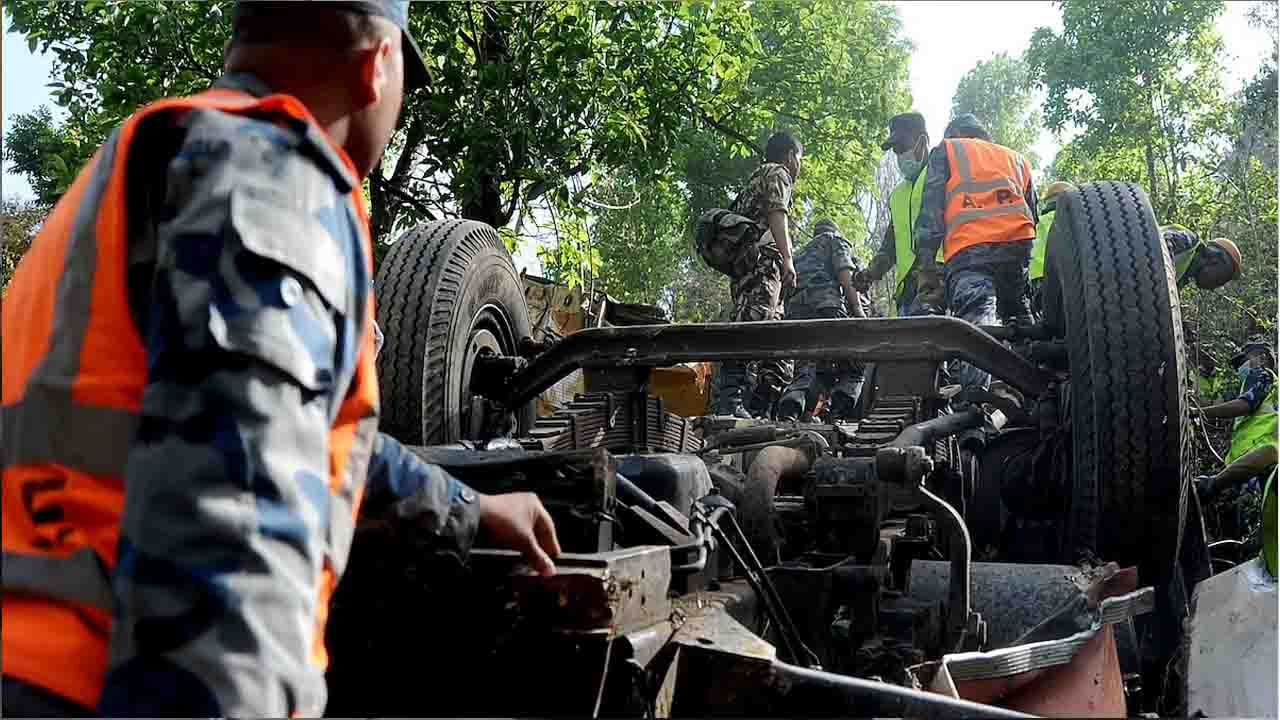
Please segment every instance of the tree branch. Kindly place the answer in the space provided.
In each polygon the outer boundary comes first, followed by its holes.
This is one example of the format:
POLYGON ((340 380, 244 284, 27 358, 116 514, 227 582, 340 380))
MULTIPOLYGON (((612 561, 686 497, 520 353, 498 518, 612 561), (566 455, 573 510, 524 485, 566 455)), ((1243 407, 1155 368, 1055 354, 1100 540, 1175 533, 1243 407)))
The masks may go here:
POLYGON ((698 108, 701 119, 710 127, 718 131, 722 134, 741 143, 752 150, 757 156, 763 156, 763 152, 761 148, 755 144, 752 140, 739 132, 729 127, 724 125, 710 116, 704 109, 698 108))
POLYGON ((370 176, 371 185, 379 185, 381 189, 395 195, 404 203, 412 207, 427 217, 427 219, 433 221, 437 219, 435 215, 425 204, 402 189, 382 178, 375 175, 370 176))

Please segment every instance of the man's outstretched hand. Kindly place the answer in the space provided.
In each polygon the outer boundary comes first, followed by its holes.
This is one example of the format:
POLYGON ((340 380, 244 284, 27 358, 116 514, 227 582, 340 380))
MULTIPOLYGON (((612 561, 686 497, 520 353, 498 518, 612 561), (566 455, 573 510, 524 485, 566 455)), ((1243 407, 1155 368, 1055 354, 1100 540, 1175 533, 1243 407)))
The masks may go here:
POLYGON ((491 495, 478 493, 480 529, 495 546, 521 552, 532 568, 541 575, 547 576, 555 574, 554 558, 558 557, 561 551, 552 519, 536 495, 527 492, 491 495))

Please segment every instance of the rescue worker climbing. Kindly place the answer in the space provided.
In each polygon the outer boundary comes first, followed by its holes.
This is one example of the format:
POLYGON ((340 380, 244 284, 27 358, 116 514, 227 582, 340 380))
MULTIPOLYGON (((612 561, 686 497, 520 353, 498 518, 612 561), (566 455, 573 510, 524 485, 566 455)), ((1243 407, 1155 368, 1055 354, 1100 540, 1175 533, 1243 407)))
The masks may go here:
MULTIPOLYGON (((945 308, 924 305, 918 300, 922 286, 926 296, 936 296, 936 290, 941 289, 941 281, 934 263, 932 272, 922 274, 917 262, 913 231, 915 220, 919 217, 927 175, 926 162, 930 145, 924 117, 917 111, 894 116, 889 122, 889 137, 881 145, 881 150, 894 150, 899 170, 905 179, 891 191, 889 200, 891 221, 886 228, 879 249, 866 270, 855 273, 854 286, 865 294, 891 267, 895 268, 894 302, 898 315, 903 317, 941 313, 945 308)), ((942 253, 939 247, 937 261, 942 262, 942 253)))
POLYGON ((1042 303, 1043 282, 1045 271, 1048 237, 1056 214, 1057 196, 1062 193, 1076 191, 1076 185, 1063 181, 1056 181, 1047 187, 1039 206, 1039 216, 1036 227, 1036 236, 1033 244, 1029 268, 1030 302, 1033 312, 1038 315, 1041 311, 1042 303))
POLYGON ((1276 573, 1276 503, 1273 471, 1277 463, 1277 390, 1276 359, 1269 343, 1261 336, 1250 339, 1233 359, 1241 382, 1237 397, 1230 401, 1209 406, 1197 410, 1203 417, 1217 419, 1233 419, 1231 446, 1225 458, 1226 467, 1216 474, 1196 478, 1195 485, 1202 500, 1209 501, 1227 489, 1270 474, 1263 492, 1263 520, 1265 532, 1262 539, 1264 560, 1272 574, 1276 573))
MULTIPOLYGON (((826 319, 866 316, 859 292, 853 287, 852 280, 857 264, 852 256, 850 245, 834 222, 828 219, 816 223, 814 238, 796 256, 795 263, 797 278, 796 290, 786 300, 786 320, 826 319)), ((801 363, 778 405, 778 420, 794 421, 803 417, 810 421, 819 396, 829 394, 831 401, 831 414, 837 419, 851 418, 860 394, 863 381, 863 364, 857 361, 826 359, 801 363)))
POLYGON ((532 566, 548 574, 559 550, 550 516, 531 493, 483 496, 376 432, 379 403, 374 357, 371 237, 360 183, 376 165, 396 125, 405 90, 425 83, 426 64, 408 33, 408 1, 368 0, 361 2, 240 2, 236 6, 224 77, 207 93, 150 104, 123 122, 51 212, 14 276, 3 305, 3 399, 0 408, 0 466, 3 472, 3 712, 11 716, 320 716, 326 705, 324 628, 331 594, 344 569, 358 513, 379 513, 420 526, 444 554, 465 557, 479 528, 497 545, 523 550, 532 566))
POLYGON ((1239 249, 1234 242, 1226 238, 1215 238, 1209 241, 1200 240, 1197 234, 1181 225, 1171 224, 1160 227, 1163 239, 1174 262, 1177 285, 1180 289, 1193 281, 1201 290, 1215 290, 1238 278, 1242 267, 1242 257, 1239 249))
MULTIPOLYGON (((997 324, 998 320, 1026 324, 1031 318, 1026 292, 1030 250, 1036 236, 1037 206, 1030 164, 1017 152, 992 142, 988 133, 972 114, 956 116, 944 133, 944 140, 930 152, 921 211, 915 227, 917 260, 923 270, 934 270, 937 250, 941 246, 945 260, 945 301, 952 315, 976 324, 997 324)), ((956 381, 965 388, 987 388, 991 379, 987 372, 966 363, 957 363, 956 381)))
MULTIPOLYGON (((751 322, 781 319, 783 312, 782 300, 795 285, 796 277, 788 219, 793 200, 793 186, 799 175, 804 149, 798 140, 787 132, 777 132, 768 139, 764 161, 750 177, 745 188, 733 201, 729 212, 751 220, 758 232, 736 250, 738 257, 732 259, 731 289, 733 300, 732 322, 751 322)), ((766 416, 792 378, 790 361, 767 360, 756 363, 753 374, 745 361, 722 362, 716 381, 716 414, 750 418, 747 406, 766 416)))

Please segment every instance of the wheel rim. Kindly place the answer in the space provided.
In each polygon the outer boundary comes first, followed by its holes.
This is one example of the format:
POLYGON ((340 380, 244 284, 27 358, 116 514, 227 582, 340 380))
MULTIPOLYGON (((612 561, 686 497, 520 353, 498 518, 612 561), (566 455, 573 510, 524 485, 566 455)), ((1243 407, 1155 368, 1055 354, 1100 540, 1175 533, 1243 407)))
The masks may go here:
POLYGON ((457 404, 459 411, 459 435, 461 439, 476 441, 480 439, 484 429, 484 400, 471 392, 471 378, 476 358, 483 353, 488 352, 498 355, 513 355, 518 341, 510 319, 500 306, 487 303, 476 312, 471 321, 464 350, 465 355, 458 389, 457 404))

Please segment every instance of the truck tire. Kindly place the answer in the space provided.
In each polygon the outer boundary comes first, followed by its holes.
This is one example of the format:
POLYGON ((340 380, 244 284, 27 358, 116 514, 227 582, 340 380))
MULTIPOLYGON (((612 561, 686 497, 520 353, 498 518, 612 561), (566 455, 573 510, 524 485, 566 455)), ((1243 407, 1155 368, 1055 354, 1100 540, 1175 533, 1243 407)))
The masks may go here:
POLYGON ((1064 478, 1068 495, 1060 539, 1061 561, 1073 563, 1092 552, 1101 560, 1138 565, 1145 585, 1167 583, 1175 565, 1190 484, 1190 430, 1183 392, 1185 373, 1180 305, 1170 260, 1146 194, 1135 184, 1097 181, 1058 198, 1058 213, 1051 233, 1048 261, 1053 282, 1045 287, 1060 295, 1045 305, 1056 313, 1069 350, 1070 386, 1061 400, 1071 420, 1071 468, 1064 478))
MULTIPOLYGON (((486 348, 502 355, 515 355, 518 341, 532 332, 521 280, 498 234, 485 223, 466 220, 427 222, 406 232, 394 243, 382 263, 375 282, 378 321, 386 338, 378 359, 382 409, 381 426, 384 431, 409 445, 438 445, 478 439, 478 408, 469 389, 472 364, 478 352, 486 348)), ((534 408, 529 404, 515 412, 517 429, 525 431, 532 427, 534 408)))

